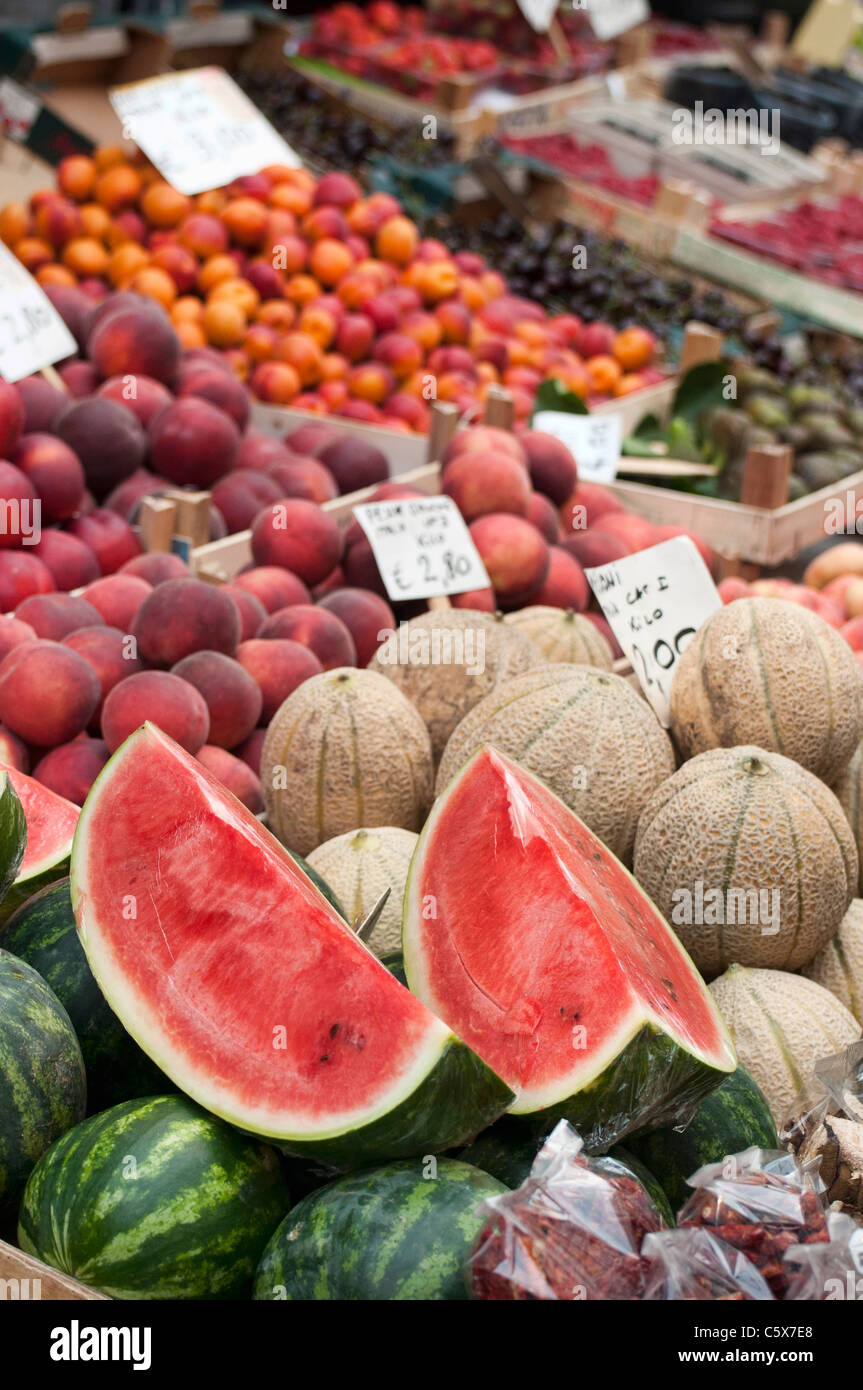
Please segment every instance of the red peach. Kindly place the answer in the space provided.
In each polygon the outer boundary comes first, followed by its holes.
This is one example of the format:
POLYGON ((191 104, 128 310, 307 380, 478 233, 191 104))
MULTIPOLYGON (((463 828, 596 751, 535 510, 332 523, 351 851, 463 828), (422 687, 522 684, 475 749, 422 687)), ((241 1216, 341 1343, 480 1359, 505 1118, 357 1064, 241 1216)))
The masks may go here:
POLYGON ((357 362, 370 356, 376 333, 376 324, 367 313, 347 313, 342 319, 337 328, 335 346, 338 352, 352 362, 357 362))
POLYGON ((223 592, 228 593, 237 605, 241 621, 241 643, 255 636, 258 629, 267 617, 267 611, 264 606, 254 594, 236 585, 223 585, 223 592))
POLYGON ((206 741, 209 733, 209 717, 205 701, 197 690, 179 677, 167 671, 142 671, 117 684, 106 699, 102 713, 101 727, 104 740, 112 754, 145 720, 152 722, 189 752, 195 754, 206 741))
POLYGON ((328 469, 341 493, 349 493, 385 481, 389 476, 389 463, 382 451, 370 442, 345 433, 319 453, 320 462, 328 469))
POLYGON ((94 671, 81 656, 54 641, 40 640, 20 645, 7 656, 0 671, 0 721, 27 743, 46 748, 67 742, 85 729, 100 699, 99 682, 94 671))
POLYGON ((153 587, 172 579, 187 577, 189 573, 188 567, 180 557, 174 554, 153 552, 139 555, 128 561, 120 567, 120 573, 132 575, 143 579, 153 587))
POLYGON ((600 518, 610 513, 616 513, 624 511, 622 505, 614 495, 600 484, 580 480, 573 495, 562 504, 560 511, 562 527, 565 534, 585 530, 598 522, 600 518))
POLYGON ((443 453, 441 463, 446 467, 453 459, 464 453, 489 451, 507 453, 526 467, 526 454, 518 438, 508 431, 496 427, 484 426, 477 426, 470 429, 459 430, 452 437, 443 453))
POLYGON ((0 378, 0 458, 9 458, 14 454, 24 429, 25 419, 25 409, 22 397, 13 385, 0 378))
POLYGON ((337 566, 341 555, 341 538, 336 521, 315 505, 302 499, 283 499, 269 506, 258 516, 252 528, 251 545, 256 564, 281 566, 295 574, 307 585, 319 583, 337 566))
POLYGON ((244 571, 235 577, 233 585, 242 589, 256 597, 268 613, 299 603, 308 603, 310 599, 309 589, 298 576, 280 567, 263 565, 244 571))
POLYGON ((218 587, 194 578, 179 578, 165 581, 154 588, 139 609, 133 628, 140 656, 151 666, 171 667, 184 657, 201 650, 211 650, 233 656, 239 643, 241 627, 239 612, 233 600, 218 587))
POLYGON ((593 611, 587 611, 584 615, 607 640, 611 648, 614 659, 619 661, 623 656, 623 652, 611 627, 604 615, 593 611))
POLYGON ((172 394, 162 382, 142 374, 110 377, 100 385, 96 394, 114 401, 134 414, 145 429, 154 417, 172 401, 172 394))
POLYGON ((655 544, 655 529, 653 524, 646 519, 631 513, 615 512, 606 514, 603 519, 602 528, 606 533, 616 536, 629 546, 631 554, 655 544))
POLYGON ((335 614, 314 605, 295 605, 278 611, 267 617, 257 634, 257 638, 266 640, 283 639, 298 641, 315 653, 325 670, 357 665, 356 647, 348 628, 335 614))
POLYGON ((199 364, 182 368, 180 373, 177 393, 179 398, 194 397, 207 401, 230 416, 241 433, 247 427, 250 411, 250 397, 243 383, 234 377, 226 378, 220 370, 199 364))
POLYGON ((579 563, 583 568, 592 568, 601 566, 622 558, 631 553, 628 545, 624 540, 603 530, 601 524, 584 531, 577 531, 565 536, 562 542, 563 546, 579 563))
POLYGON ((564 504, 576 488, 577 474, 576 461, 568 448, 556 437, 540 431, 527 430, 518 437, 527 456, 528 468, 534 488, 549 498, 557 505, 564 504))
POLYGON ((717 588, 724 605, 739 598, 750 597, 753 592, 748 583, 738 577, 728 576, 720 581, 717 588))
POLYGON ((33 547, 33 552, 49 569, 58 590, 67 591, 80 588, 98 578, 100 573, 98 560, 91 548, 74 535, 54 529, 46 529, 37 545, 33 547))
POLYGON ((294 456, 287 445, 276 438, 250 428, 242 438, 235 465, 235 471, 248 470, 264 473, 273 465, 289 462, 294 456))
POLYGON ((225 749, 232 748, 247 738, 257 725, 261 714, 263 699, 261 691, 255 680, 238 661, 217 651, 199 650, 179 661, 172 669, 173 673, 188 682, 198 690, 207 705, 210 721, 209 742, 225 749))
POLYGON ((534 524, 549 544, 557 544, 561 538, 561 531, 558 513, 548 497, 539 492, 531 492, 525 517, 534 524))
POLYGON ((103 703, 109 692, 121 681, 141 670, 141 664, 137 657, 133 639, 118 628, 109 627, 102 623, 97 626, 79 628, 63 639, 63 645, 77 652, 94 670, 100 683, 101 697, 91 719, 91 728, 99 729, 103 703))
POLYGON ((453 499, 467 521, 489 513, 512 513, 523 517, 527 513, 530 497, 530 484, 523 466, 507 454, 490 452, 484 453, 470 452, 457 457, 444 469, 441 486, 443 493, 453 499))
POLYGON ((139 539, 129 523, 112 511, 101 507, 84 516, 78 516, 69 525, 70 532, 90 547, 96 554, 102 575, 112 574, 129 560, 140 554, 142 547, 139 539))
POLYGON ((199 762, 230 792, 249 810, 256 815, 263 811, 264 806, 261 785, 258 776, 245 761, 227 751, 222 747, 207 742, 198 750, 197 757, 199 762))
POLYGON ((259 727, 240 745, 233 751, 235 755, 243 760, 257 777, 260 773, 260 766, 264 742, 266 738, 267 730, 259 727))
POLYGON ((324 174, 318 181, 313 198, 314 206, 329 204, 344 209, 349 209, 362 198, 362 190, 356 180, 348 174, 340 171, 335 171, 324 174))
POLYGON ((15 464, 28 478, 41 502, 43 521, 59 521, 74 516, 80 507, 85 489, 85 474, 79 458, 70 447, 49 433, 33 433, 22 436, 15 457, 15 464))
POLYGON ((24 600, 32 595, 51 593, 56 587, 52 576, 46 565, 27 551, 0 550, 0 612, 8 612, 14 609, 24 600))
POLYGON ((339 618, 351 635, 356 651, 356 664, 362 667, 366 666, 384 639, 381 634, 395 629, 396 621, 390 605, 377 594, 356 588, 341 587, 319 599, 319 607, 339 618))
POLYGON ((59 375, 65 387, 67 404, 69 397, 78 400, 83 400, 93 395, 99 384, 100 378, 99 374, 91 363, 76 360, 68 363, 59 368, 59 375))
POLYGON ((27 748, 23 741, 9 730, 0 725, 0 763, 19 771, 28 774, 30 767, 30 760, 27 748))
MULTIPOLYGON (((16 383, 16 390, 22 402, 24 414, 22 430, 23 434, 51 432, 53 425, 69 402, 66 395, 40 376, 29 376, 16 383)), ((2 403, 0 403, 0 418, 2 418, 2 403)), ((8 451, 14 453, 14 448, 8 451)))
POLYGON ((488 574, 498 599, 509 606, 517 606, 522 595, 530 593, 542 586, 549 571, 550 559, 549 547, 534 527, 524 519, 507 513, 490 513, 479 518, 470 525, 469 530, 488 574))
POLYGON ((467 593, 452 596, 451 601, 453 607, 491 613, 495 613, 498 607, 493 589, 489 588, 465 592, 467 593))
POLYGON ((339 495, 339 489, 331 472, 321 463, 311 457, 305 458, 298 456, 289 456, 288 461, 274 464, 268 470, 268 474, 279 487, 279 497, 298 497, 320 504, 333 500, 339 495))
POLYGON ((153 309, 121 306, 105 313, 96 324, 88 338, 87 349, 88 356, 102 378, 142 375, 169 384, 174 380, 180 363, 180 341, 170 320, 165 313, 153 309))
POLYGON ((16 606, 15 615, 17 619, 30 625, 38 638, 59 642, 66 636, 80 628, 101 624, 102 619, 98 611, 83 598, 66 593, 40 593, 29 596, 16 606))
POLYGON ((263 701, 261 723, 268 725, 283 701, 306 679, 323 671, 321 663, 312 651, 298 642, 287 640, 268 640, 254 639, 240 644, 236 658, 262 690, 263 701))
POLYGON ((0 615, 0 663, 13 648, 25 642, 37 640, 37 634, 28 622, 9 616, 0 615))
POLYGON ((560 546, 551 546, 548 571, 542 586, 530 595, 530 602, 535 605, 564 608, 581 611, 587 608, 592 593, 580 564, 567 550, 560 546))
POLYGON ((139 502, 146 496, 159 496, 172 487, 170 483, 145 469, 140 469, 111 491, 104 500, 104 508, 113 512, 129 521, 132 513, 137 511, 139 502))
POLYGON ((153 587, 147 581, 132 574, 114 573, 108 576, 96 579, 87 586, 82 596, 97 610, 108 627, 130 632, 136 614, 153 587))
POLYGON ((78 737, 53 749, 42 757, 33 770, 33 777, 53 792, 78 806, 82 806, 94 782, 108 761, 110 753, 103 739, 78 737))
POLYGON ((194 396, 175 401, 156 417, 149 430, 151 464, 154 470, 180 485, 190 484, 200 488, 211 485, 232 469, 239 449, 240 434, 234 421, 223 411, 206 401, 194 396))
POLYGON ((100 500, 119 483, 129 477, 143 465, 147 446, 143 429, 133 414, 114 400, 93 397, 76 401, 65 410, 56 423, 56 433, 78 457, 83 467, 88 487, 100 500))
POLYGON ((284 495, 274 478, 249 469, 230 474, 217 482, 212 491, 212 500, 223 516, 230 534, 249 528, 256 517, 265 506, 278 500, 284 495))
POLYGON ((342 437, 341 431, 322 422, 308 421, 285 435, 284 444, 295 454, 317 457, 332 443, 342 437))

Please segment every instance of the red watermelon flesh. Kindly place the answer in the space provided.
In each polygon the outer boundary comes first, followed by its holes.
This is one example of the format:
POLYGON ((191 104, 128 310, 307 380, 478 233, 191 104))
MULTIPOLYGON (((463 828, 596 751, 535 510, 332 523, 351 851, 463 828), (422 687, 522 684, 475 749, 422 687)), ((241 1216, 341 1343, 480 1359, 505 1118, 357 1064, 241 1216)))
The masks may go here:
POLYGON ((23 900, 63 874, 69 857, 80 812, 78 807, 25 774, 6 764, 0 763, 0 768, 6 771, 22 805, 27 827, 27 839, 25 853, 15 882, 0 907, 0 921, 8 917, 23 900))
POLYGON ((734 1049, 704 983, 672 931, 628 872, 582 822, 539 781, 488 746, 477 753, 437 801, 415 849, 405 902, 404 937, 405 968, 410 987, 516 1091, 515 1115, 552 1110, 591 1130, 593 1144, 602 1146, 655 1119, 656 1114, 702 1097, 735 1068, 734 1049))
POLYGON ((72 857, 72 895, 79 932, 89 964, 109 1004, 145 1052, 193 1099, 244 1129, 346 1164, 449 1147, 454 1129, 468 1135, 506 1107, 511 1094, 359 941, 277 841, 195 760, 149 723, 125 741, 98 778, 83 809, 72 857), (445 1110, 447 1082, 463 1092, 462 1103, 445 1110))

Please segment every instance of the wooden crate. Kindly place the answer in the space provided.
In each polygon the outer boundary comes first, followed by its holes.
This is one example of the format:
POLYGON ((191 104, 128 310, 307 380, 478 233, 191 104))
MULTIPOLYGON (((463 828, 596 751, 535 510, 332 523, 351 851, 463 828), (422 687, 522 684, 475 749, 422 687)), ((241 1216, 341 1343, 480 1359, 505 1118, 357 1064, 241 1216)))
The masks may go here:
POLYGON ((93 1300, 110 1301, 106 1295, 51 1267, 4 1241, 0 1241, 0 1301, 42 1301, 93 1300))
POLYGON ((389 460, 391 476, 397 477, 418 467, 427 461, 428 439, 426 435, 405 433, 332 415, 324 416, 291 408, 252 402, 251 425, 257 430, 280 438, 303 424, 322 423, 338 432, 352 435, 364 439, 381 450, 389 460))
POLYGON ((863 499, 863 470, 831 486, 774 509, 755 507, 736 502, 702 497, 634 482, 616 481, 608 485, 626 508, 656 523, 681 526, 699 536, 724 558, 772 568, 791 560, 808 546, 826 539, 825 527, 826 507, 832 500, 853 506, 863 499))

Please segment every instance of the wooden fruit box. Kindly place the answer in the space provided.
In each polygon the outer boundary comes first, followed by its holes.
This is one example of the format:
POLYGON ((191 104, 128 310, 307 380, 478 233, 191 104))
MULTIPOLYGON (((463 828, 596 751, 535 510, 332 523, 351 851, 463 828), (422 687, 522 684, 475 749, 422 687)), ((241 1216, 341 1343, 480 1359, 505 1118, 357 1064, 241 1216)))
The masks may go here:
POLYGON ((80 1300, 112 1301, 106 1295, 47 1265, 4 1241, 0 1241, 0 1301, 33 1302, 80 1300))
POLYGON ((391 476, 397 477, 420 466, 427 461, 428 439, 426 435, 410 434, 332 415, 323 416, 310 412, 253 401, 250 420, 252 427, 264 433, 282 438, 288 433, 304 424, 321 423, 337 431, 364 439, 381 450, 389 460, 391 476))

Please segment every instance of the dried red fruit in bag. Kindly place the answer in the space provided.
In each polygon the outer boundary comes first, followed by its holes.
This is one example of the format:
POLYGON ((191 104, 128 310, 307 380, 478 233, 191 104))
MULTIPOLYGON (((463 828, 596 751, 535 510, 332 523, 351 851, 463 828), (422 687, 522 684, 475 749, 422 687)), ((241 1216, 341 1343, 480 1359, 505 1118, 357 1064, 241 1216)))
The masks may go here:
POLYGON ((648 1234, 643 1242, 642 1254, 649 1264, 644 1295, 645 1301, 773 1301, 773 1296, 765 1279, 749 1258, 720 1238, 716 1232, 702 1227, 688 1227, 648 1234))

